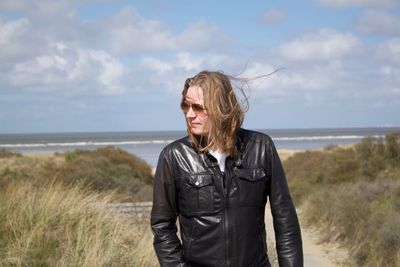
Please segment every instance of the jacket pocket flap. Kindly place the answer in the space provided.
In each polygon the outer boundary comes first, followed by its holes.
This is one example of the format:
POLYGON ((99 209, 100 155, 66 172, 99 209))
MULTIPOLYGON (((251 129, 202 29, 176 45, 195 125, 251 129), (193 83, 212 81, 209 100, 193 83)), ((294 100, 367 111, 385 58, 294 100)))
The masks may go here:
POLYGON ((266 176, 264 169, 260 168, 255 168, 253 169, 237 169, 236 171, 239 178, 244 179, 250 181, 256 181, 262 179, 266 176))
POLYGON ((199 188, 205 186, 212 184, 213 178, 212 180, 212 175, 191 175, 188 180, 188 182, 191 186, 199 188))

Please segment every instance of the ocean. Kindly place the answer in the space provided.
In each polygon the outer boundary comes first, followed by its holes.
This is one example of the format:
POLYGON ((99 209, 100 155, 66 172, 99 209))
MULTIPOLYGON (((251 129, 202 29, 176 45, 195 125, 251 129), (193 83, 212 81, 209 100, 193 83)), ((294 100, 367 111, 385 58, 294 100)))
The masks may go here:
MULTIPOLYGON (((46 133, 24 134, 0 134, 0 149, 5 149, 16 152, 33 152, 37 153, 52 152, 60 152, 71 151, 77 149, 93 149, 110 145, 123 149, 140 157, 149 163, 152 167, 156 166, 159 153, 167 144, 186 135, 185 131, 151 131, 147 132, 108 132, 86 133, 46 133)), ((258 131, 266 133, 272 137, 277 148, 282 149, 300 150, 321 148, 331 145, 353 144, 359 142, 364 138, 369 136, 377 138, 384 137, 388 132, 400 131, 400 127, 375 127, 373 128, 326 128, 294 129, 267 129, 258 131)))

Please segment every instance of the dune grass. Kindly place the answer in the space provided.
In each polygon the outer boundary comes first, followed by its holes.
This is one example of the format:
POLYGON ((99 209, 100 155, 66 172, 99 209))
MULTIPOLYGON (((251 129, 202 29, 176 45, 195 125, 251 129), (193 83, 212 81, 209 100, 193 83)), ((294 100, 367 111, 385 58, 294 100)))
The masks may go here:
MULTIPOLYGON (((93 151, 74 151, 43 158, 34 157, 0 151, 0 266, 158 266, 152 247, 152 236, 148 222, 129 219, 106 208, 106 203, 114 201, 151 201, 151 169, 144 162, 122 150, 110 147, 93 151)), ((331 146, 322 151, 308 151, 295 154, 283 162, 292 195, 297 206, 301 206, 303 218, 307 224, 318 228, 324 239, 338 241, 348 248, 350 255, 349 266, 400 266, 400 147, 399 134, 390 134, 384 139, 367 138, 355 146, 346 148, 331 146)))
POLYGON ((140 222, 125 218, 106 208, 105 204, 110 201, 110 196, 88 190, 79 185, 69 186, 59 183, 44 185, 39 187, 26 181, 8 184, 2 191, 0 197, 0 266, 156 266, 151 245, 152 238, 146 222, 140 222))
POLYGON ((152 198, 152 180, 151 167, 144 161, 136 156, 118 148, 110 147, 106 147, 93 150, 77 150, 45 157, 40 157, 33 155, 26 156, 14 155, 3 152, 9 156, 0 159, 0 188, 6 185, 10 182, 18 181, 28 181, 39 185, 48 183, 54 180, 68 185, 73 184, 81 184, 86 186, 97 192, 113 191, 114 201, 150 201, 152 198))
POLYGON ((152 236, 148 219, 140 220, 118 214, 106 206, 107 203, 125 201, 151 201, 151 169, 144 161, 120 149, 108 147, 92 151, 76 151, 46 156, 24 155, 3 150, 0 154, 0 266, 158 266, 152 247, 152 236))
POLYGON ((297 206, 302 206, 304 219, 307 224, 318 228, 325 241, 339 241, 347 247, 350 255, 349 266, 400 266, 400 141, 398 133, 388 134, 384 139, 365 138, 361 143, 349 148, 331 146, 322 151, 308 151, 296 154, 285 161, 284 165, 292 194, 297 206))

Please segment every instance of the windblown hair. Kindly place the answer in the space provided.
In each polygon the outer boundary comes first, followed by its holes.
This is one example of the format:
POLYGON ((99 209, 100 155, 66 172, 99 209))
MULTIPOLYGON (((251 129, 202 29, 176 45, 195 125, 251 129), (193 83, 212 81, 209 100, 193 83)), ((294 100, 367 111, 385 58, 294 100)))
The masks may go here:
POLYGON ((236 146, 236 133, 243 123, 245 110, 240 104, 231 83, 230 77, 220 72, 202 71, 192 78, 186 80, 182 93, 182 100, 184 102, 189 86, 198 86, 202 89, 204 98, 204 105, 206 109, 208 117, 208 134, 205 136, 198 136, 193 134, 190 129, 187 124, 188 134, 192 142, 198 151, 202 152, 212 150, 216 150, 227 153, 232 156, 236 156, 238 152, 236 146))

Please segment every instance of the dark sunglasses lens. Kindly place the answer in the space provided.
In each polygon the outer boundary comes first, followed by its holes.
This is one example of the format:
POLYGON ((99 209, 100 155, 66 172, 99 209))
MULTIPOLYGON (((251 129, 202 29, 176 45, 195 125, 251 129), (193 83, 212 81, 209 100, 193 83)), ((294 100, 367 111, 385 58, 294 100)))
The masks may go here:
POLYGON ((197 114, 201 114, 205 112, 205 108, 202 105, 198 104, 190 104, 186 102, 181 102, 181 108, 184 113, 188 112, 191 107, 194 113, 195 112, 197 114))
POLYGON ((199 113, 204 111, 204 108, 200 105, 196 104, 192 104, 192 108, 194 112, 199 113))
POLYGON ((181 109, 185 112, 187 112, 188 111, 190 106, 189 105, 188 103, 184 102, 182 102, 181 105, 181 109))

